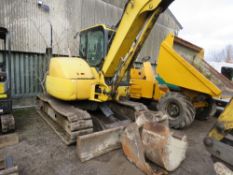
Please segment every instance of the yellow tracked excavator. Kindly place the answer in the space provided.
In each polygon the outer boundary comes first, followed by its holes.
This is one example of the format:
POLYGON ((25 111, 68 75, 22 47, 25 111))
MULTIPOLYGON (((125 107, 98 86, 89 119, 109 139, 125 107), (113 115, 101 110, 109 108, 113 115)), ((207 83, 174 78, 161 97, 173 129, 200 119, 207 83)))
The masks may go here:
MULTIPOLYGON (((117 136, 116 143, 120 134, 113 132, 114 128, 125 127, 134 121, 138 121, 139 124, 130 131, 140 131, 136 127, 144 127, 145 124, 157 122, 164 120, 164 116, 149 110, 143 104, 122 99, 127 92, 128 87, 120 85, 122 80, 138 55, 145 41, 161 13, 166 10, 173 0, 129 0, 126 4, 123 14, 119 22, 114 29, 103 24, 88 28, 80 32, 80 47, 79 49, 80 57, 72 58, 51 58, 45 84, 47 93, 38 97, 38 106, 43 117, 67 145, 71 144, 76 142, 77 136, 84 135, 89 135, 91 139, 86 144, 91 145, 91 150, 95 150, 100 151, 99 142, 104 138, 106 142, 105 146, 111 144, 117 136), (101 134, 92 135, 92 131, 104 130, 105 134, 111 132, 116 133, 109 136, 107 142, 105 138, 102 134, 100 139, 95 138, 101 134)), ((156 124, 148 126, 143 130, 148 131, 148 135, 143 137, 142 141, 139 140, 140 144, 157 147, 157 149, 148 149, 147 155, 151 155, 153 161, 169 170, 175 170, 185 157, 186 147, 185 137, 174 137, 168 126, 163 121, 163 124, 156 124), (150 143, 151 139, 155 143, 150 143), (145 139, 150 137, 149 141, 145 139), (178 149, 179 154, 176 155, 178 149)), ((144 158, 138 156, 137 151, 141 152, 144 156, 144 150, 138 150, 137 144, 136 147, 126 144, 128 147, 125 153, 135 160, 141 169, 148 174, 154 174, 145 163, 140 163, 139 158, 143 162, 144 158), (136 150, 135 155, 128 153, 130 146, 132 146, 131 151, 136 150)), ((123 140, 127 142, 131 139, 136 137, 135 133, 127 132, 123 140)), ((80 142, 77 146, 79 150, 85 149, 89 147, 82 147, 80 142)), ((84 156, 86 160, 91 156, 88 152, 84 156)))

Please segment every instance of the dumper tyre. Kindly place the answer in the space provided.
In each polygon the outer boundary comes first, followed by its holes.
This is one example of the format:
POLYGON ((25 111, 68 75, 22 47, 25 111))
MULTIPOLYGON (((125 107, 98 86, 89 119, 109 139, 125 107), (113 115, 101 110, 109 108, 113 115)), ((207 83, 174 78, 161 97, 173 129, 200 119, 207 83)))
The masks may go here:
POLYGON ((158 104, 158 109, 166 114, 168 114, 169 118, 169 126, 172 128, 178 129, 182 129, 189 126, 194 121, 196 112, 194 107, 190 100, 185 96, 179 93, 175 92, 170 92, 166 94, 165 94, 160 100, 158 104))
POLYGON ((205 107, 201 109, 197 109, 196 112, 196 119, 201 120, 206 120, 210 118, 210 117, 214 117, 217 111, 217 107, 215 102, 213 101, 215 100, 210 99, 208 101, 207 99, 208 105, 209 103, 208 107, 205 107))

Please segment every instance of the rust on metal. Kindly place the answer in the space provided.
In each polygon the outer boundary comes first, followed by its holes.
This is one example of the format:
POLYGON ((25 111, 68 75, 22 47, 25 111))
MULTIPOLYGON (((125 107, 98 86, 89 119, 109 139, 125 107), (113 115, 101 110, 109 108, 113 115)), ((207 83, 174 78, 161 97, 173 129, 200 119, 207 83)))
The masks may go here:
POLYGON ((185 135, 177 134, 173 134, 168 127, 160 123, 154 123, 148 123, 144 124, 141 135, 142 137, 143 146, 145 150, 145 154, 148 159, 169 171, 174 171, 181 163, 184 160, 187 148, 187 144, 186 137, 185 135), (174 138, 173 135, 177 135, 174 138))
POLYGON ((169 128, 157 123, 147 123, 143 126, 142 135, 142 139, 145 151, 145 154, 147 158, 157 164, 162 167, 166 167, 164 164, 164 160, 166 155, 164 153, 165 147, 168 143, 167 142, 170 132, 169 133, 169 128))
POLYGON ((139 127, 143 126, 145 123, 158 122, 162 123, 167 126, 168 126, 168 116, 163 114, 162 112, 157 112, 151 111, 147 110, 149 111, 142 111, 138 112, 136 118, 136 122, 139 127))
POLYGON ((136 123, 132 123, 127 127, 121 137, 121 142, 123 151, 127 158, 133 163, 142 171, 146 174, 149 175, 162 175, 166 173, 163 171, 159 171, 153 170, 149 164, 147 163, 145 159, 144 148, 141 138, 139 130, 139 128, 136 123))
POLYGON ((176 36, 175 37, 174 42, 181 45, 186 47, 196 52, 201 52, 203 49, 200 47, 196 45, 194 45, 194 44, 182 39, 183 38, 180 38, 176 36))
POLYGON ((156 133, 163 133, 167 131, 168 132, 169 132, 167 128, 166 128, 162 125, 158 123, 154 123, 156 122, 152 123, 148 123, 144 124, 143 128, 146 130, 149 130, 156 133))

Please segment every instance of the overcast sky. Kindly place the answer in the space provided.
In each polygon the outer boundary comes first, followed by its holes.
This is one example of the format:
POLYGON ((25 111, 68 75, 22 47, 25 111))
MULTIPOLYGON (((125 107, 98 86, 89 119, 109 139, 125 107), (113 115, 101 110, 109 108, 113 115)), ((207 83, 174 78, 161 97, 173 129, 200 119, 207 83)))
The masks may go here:
POLYGON ((216 51, 221 49, 225 46, 231 44, 233 45, 233 0, 175 0, 170 7, 171 10, 183 27, 183 30, 179 34, 179 36, 189 41, 204 48, 206 52, 206 57, 208 57, 212 51, 216 51))

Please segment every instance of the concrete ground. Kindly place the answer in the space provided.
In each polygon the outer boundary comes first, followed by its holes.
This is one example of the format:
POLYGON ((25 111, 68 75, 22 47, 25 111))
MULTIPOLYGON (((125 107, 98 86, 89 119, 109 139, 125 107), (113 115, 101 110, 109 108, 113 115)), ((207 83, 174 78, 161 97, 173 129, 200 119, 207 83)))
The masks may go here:
MULTIPOLYGON (((80 162, 76 154, 75 146, 66 147, 59 138, 37 113, 35 109, 31 108, 32 109, 20 110, 14 111, 15 119, 16 117, 17 130, 20 140, 19 144, 9 147, 0 150, 0 154, 13 156, 17 165, 19 166, 20 175, 142 175, 144 174, 126 159, 121 150, 117 150, 85 163, 80 162)), ((180 167, 174 172, 170 174, 174 175, 214 175, 213 165, 209 155, 205 149, 202 141, 208 130, 212 127, 215 120, 213 118, 207 121, 195 121, 192 126, 184 131, 188 136, 189 146, 186 159, 180 167)))

